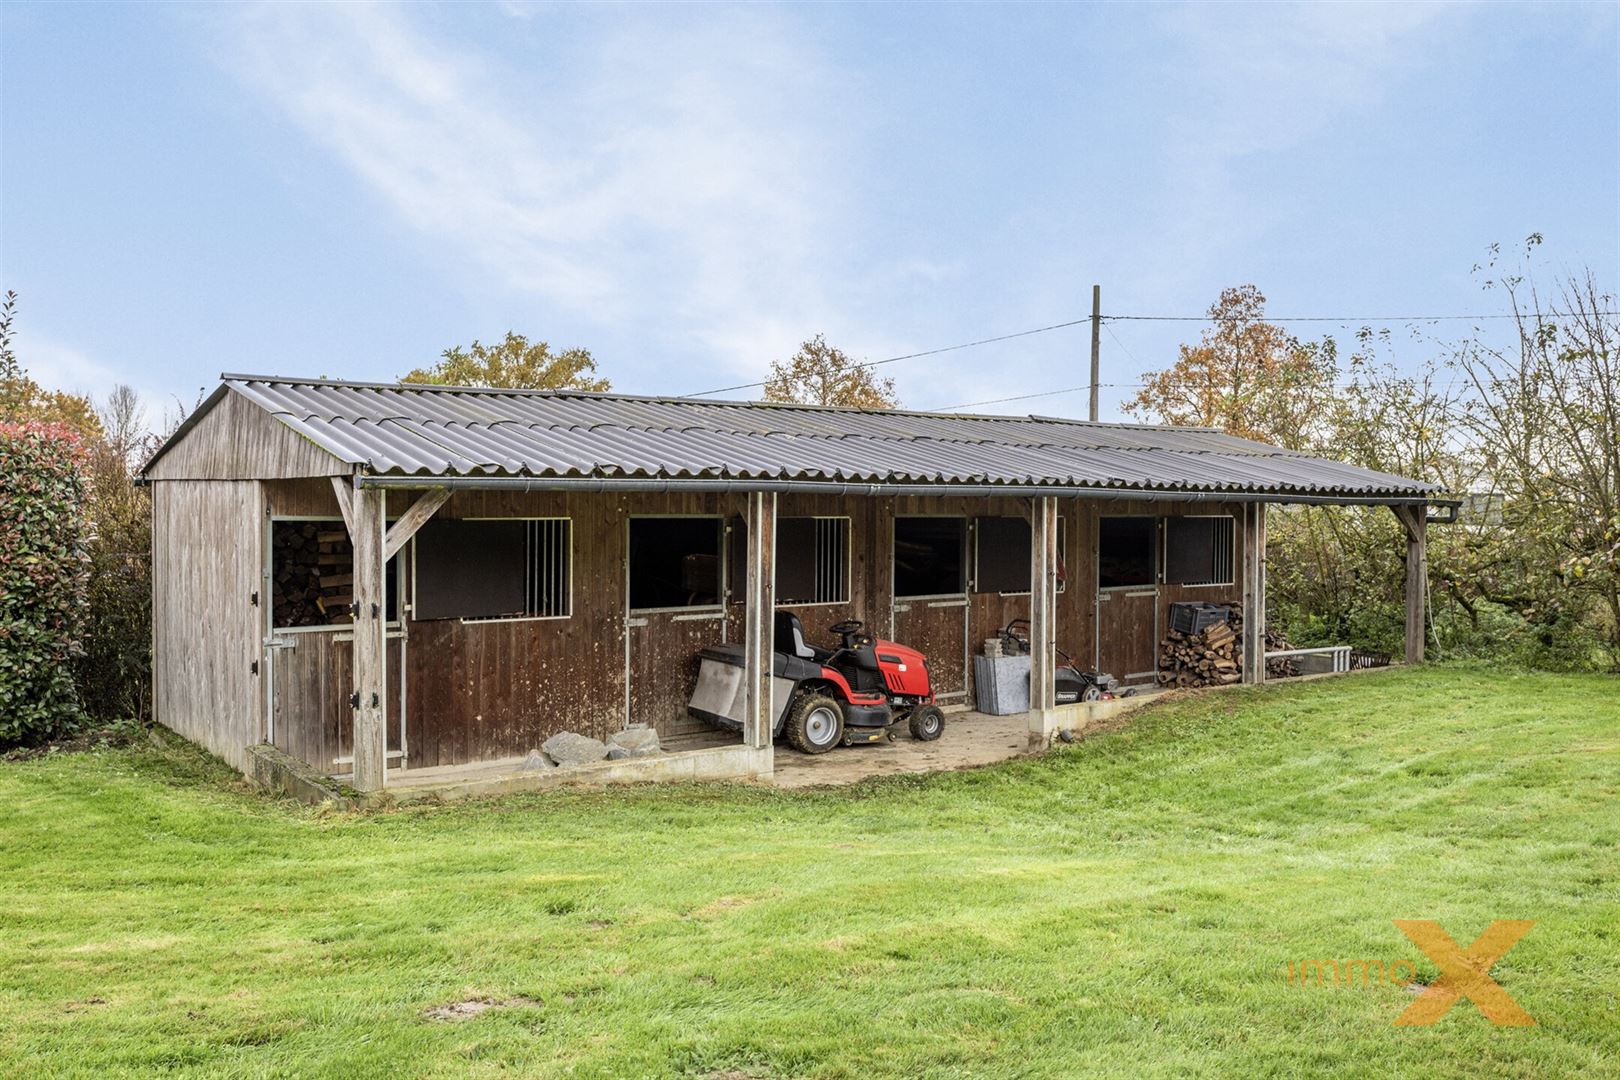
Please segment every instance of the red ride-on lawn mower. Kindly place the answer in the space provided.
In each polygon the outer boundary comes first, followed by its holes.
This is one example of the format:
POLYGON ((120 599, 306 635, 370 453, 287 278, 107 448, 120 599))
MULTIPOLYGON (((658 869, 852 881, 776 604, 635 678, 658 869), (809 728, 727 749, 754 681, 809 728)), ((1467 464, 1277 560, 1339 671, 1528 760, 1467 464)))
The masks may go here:
MULTIPOLYGON (((807 754, 821 754, 839 745, 873 743, 891 739, 893 727, 906 722, 913 737, 927 742, 939 738, 944 728, 944 713, 935 705, 925 656, 906 646, 869 637, 858 619, 841 622, 828 629, 842 640, 838 649, 819 648, 806 641, 800 619, 788 611, 775 614, 773 668, 774 734, 784 735, 791 746, 807 754)), ((699 679, 687 710, 692 716, 726 729, 741 731, 744 705, 743 648, 739 645, 717 645, 701 650, 699 679)))

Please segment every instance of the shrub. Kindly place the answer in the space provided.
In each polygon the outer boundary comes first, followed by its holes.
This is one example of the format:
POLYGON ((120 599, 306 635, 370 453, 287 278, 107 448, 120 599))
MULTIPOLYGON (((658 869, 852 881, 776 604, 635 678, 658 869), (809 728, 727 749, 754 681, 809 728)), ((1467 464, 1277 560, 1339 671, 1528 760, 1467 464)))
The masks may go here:
POLYGON ((148 491, 133 484, 126 456, 104 440, 88 453, 90 494, 86 505, 93 532, 89 547, 89 612, 83 652, 74 665, 82 705, 91 719, 106 722, 149 719, 151 707, 151 614, 150 503, 148 491))
POLYGON ((42 741, 83 720, 71 667, 82 652, 82 637, 87 614, 88 542, 85 514, 84 450, 76 434, 61 425, 0 423, 0 745, 42 741))

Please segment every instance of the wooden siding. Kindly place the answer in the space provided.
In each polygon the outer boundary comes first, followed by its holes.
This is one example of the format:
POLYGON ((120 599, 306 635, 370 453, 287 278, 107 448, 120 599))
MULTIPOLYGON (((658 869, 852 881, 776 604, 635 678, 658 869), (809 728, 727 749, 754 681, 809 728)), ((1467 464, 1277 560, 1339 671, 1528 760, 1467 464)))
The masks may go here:
POLYGON ((252 604, 253 594, 261 588, 261 492, 256 482, 157 482, 153 484, 153 653, 156 719, 164 725, 219 755, 238 769, 246 768, 246 747, 263 740, 263 686, 254 666, 261 661, 261 629, 264 607, 252 604))
MULTIPOLYGON (((412 548, 407 544, 403 624, 406 767, 421 768, 523 754, 560 729, 606 736, 630 720, 650 722, 667 736, 700 730, 684 712, 698 672, 695 653, 709 643, 743 641, 743 597, 733 593, 723 608, 627 613, 628 519, 644 515, 713 515, 740 527, 746 496, 714 494, 654 495, 471 492, 457 492, 438 513, 450 517, 566 517, 572 519, 573 577, 572 616, 561 619, 495 621, 417 620, 409 616, 412 548), (682 618, 711 611, 723 618, 682 618)), ((778 517, 837 516, 850 518, 850 585, 848 602, 792 605, 812 640, 826 644, 829 624, 859 617, 879 636, 902 640, 928 651, 943 686, 972 692, 971 667, 961 664, 1006 622, 1029 614, 1028 594, 968 592, 967 607, 928 609, 925 601, 912 601, 940 626, 895 619, 892 576, 892 522, 895 515, 1026 516, 1029 503, 1016 498, 897 499, 784 494, 778 498, 778 517)), ((1088 667, 1100 643, 1106 654, 1129 635, 1151 648, 1155 614, 1162 623, 1170 603, 1180 599, 1237 600, 1242 581, 1229 586, 1161 586, 1132 626, 1105 612, 1099 640, 1095 545, 1098 514, 1238 513, 1236 504, 1152 504, 1060 499, 1066 586, 1056 599, 1058 646, 1088 667)), ((322 733, 296 737, 278 709, 275 740, 293 753, 300 744, 327 760, 347 754, 348 688, 341 657, 318 658, 312 648, 309 668, 284 693, 314 700, 308 715, 322 733)), ((308 479, 265 483, 267 509, 278 516, 339 516, 329 481, 308 479)), ((390 492, 387 515, 396 519, 412 503, 411 494, 390 492)), ((400 661, 390 646, 391 696, 400 661)), ((278 692, 290 674, 276 667, 278 692)), ((742 577, 730 574, 730 587, 741 590, 742 577)), ((1240 535, 1234 565, 1243 566, 1240 535)), ((729 559, 741 545, 726 544, 729 559)), ((391 722, 390 749, 398 749, 391 722)))
POLYGON ((1091 650, 1076 656, 1093 657, 1098 668, 1123 679, 1130 674, 1156 669, 1158 642, 1168 624, 1170 604, 1180 602, 1239 603, 1243 593, 1245 548, 1242 527, 1243 504, 1174 502, 1116 503, 1093 501, 1086 507, 1089 520, 1081 568, 1085 573, 1085 588, 1072 597, 1059 597, 1060 610, 1084 596, 1092 603, 1094 631, 1091 650), (1155 586, 1111 592, 1104 601, 1097 588, 1096 520, 1098 516, 1140 516, 1162 517, 1194 515, 1231 515, 1234 519, 1233 581, 1230 585, 1187 586, 1163 583, 1163 537, 1156 540, 1155 586), (1131 595, 1151 591, 1150 597, 1131 595))
POLYGON ((352 468, 233 391, 229 391, 177 442, 168 448, 149 468, 146 475, 153 480, 239 480, 340 475, 352 473, 352 468))

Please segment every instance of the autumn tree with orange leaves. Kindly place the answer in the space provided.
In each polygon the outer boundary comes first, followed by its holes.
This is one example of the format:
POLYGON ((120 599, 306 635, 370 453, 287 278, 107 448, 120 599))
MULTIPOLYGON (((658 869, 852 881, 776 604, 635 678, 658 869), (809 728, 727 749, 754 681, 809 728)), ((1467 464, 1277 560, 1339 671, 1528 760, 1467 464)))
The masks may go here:
POLYGON ((1333 340, 1303 342, 1265 319, 1265 297, 1256 286, 1246 285, 1225 289, 1209 311, 1210 324, 1195 345, 1181 345, 1176 363, 1166 370, 1144 374, 1145 386, 1124 407, 1133 416, 1170 424, 1215 427, 1232 434, 1293 448, 1305 448, 1329 422, 1334 404, 1333 384, 1339 367, 1333 340))
POLYGON ((819 334, 801 345, 797 353, 788 361, 774 361, 763 394, 765 401, 844 406, 873 409, 891 409, 900 406, 893 379, 878 379, 871 370, 826 341, 824 335, 819 334))

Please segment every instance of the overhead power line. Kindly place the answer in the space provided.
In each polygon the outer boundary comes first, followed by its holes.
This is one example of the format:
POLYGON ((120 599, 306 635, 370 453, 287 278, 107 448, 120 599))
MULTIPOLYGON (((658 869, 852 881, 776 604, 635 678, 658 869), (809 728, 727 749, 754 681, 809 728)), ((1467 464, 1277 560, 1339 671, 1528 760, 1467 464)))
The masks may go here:
MULTIPOLYGON (((1478 321, 1522 318, 1518 315, 1497 313, 1476 315, 1412 315, 1390 316, 1274 316, 1266 313, 1251 320, 1245 317, 1227 320, 1207 315, 1191 316, 1135 315, 1103 315, 1103 321, 1209 322, 1230 321, 1255 321, 1272 323, 1323 322, 1351 324, 1397 323, 1447 321, 1478 321)), ((1614 316, 1620 312, 1592 312, 1596 316, 1614 316)))
MULTIPOLYGON (((1263 315, 1252 321, 1274 323, 1331 323, 1368 325, 1374 324, 1515 319, 1520 317, 1512 314, 1482 314, 1476 315, 1352 316, 1281 316, 1263 315)), ((1088 317, 1064 321, 1048 325, 852 365, 857 369, 867 369, 903 361, 928 357, 1051 332, 1090 323, 1092 319, 1088 317)), ((1099 316, 1104 329, 1110 322, 1172 322, 1203 323, 1223 321, 1210 315, 1184 316, 1116 314, 1099 316)), ((760 380, 685 394, 685 398, 698 398, 736 391, 764 387, 769 380, 760 380)), ((998 403, 1002 400, 1021 400, 1028 397, 1054 396, 1074 390, 1058 390, 988 402, 970 403, 974 405, 998 403)), ((1606 317, 1620 315, 1620 311, 1602 311, 1591 314, 1606 317)), ((1109 330, 1110 336, 1130 355, 1121 340, 1109 330)), ((1100 384, 1113 387, 1138 386, 1143 384, 1100 384)), ((811 374, 826 374, 835 369, 823 368, 811 374)), ((963 404, 952 408, 971 407, 963 404)), ((1090 390, 1088 385, 1077 389, 1090 390)))
MULTIPOLYGON (((965 403, 944 407, 933 411, 950 412, 957 410, 1053 396, 1090 390, 1092 384, 1087 384, 1054 390, 965 403)), ((1125 384, 1099 383, 1100 388, 1127 387, 1141 384, 1125 384)))
MULTIPOLYGON (((920 358, 1053 331, 1078 325, 1091 321, 1086 318, 1011 333, 953 345, 896 356, 880 360, 858 363, 855 368, 870 368, 905 360, 920 358)), ((763 387, 768 379, 683 395, 687 397, 700 397, 744 389, 763 387)), ((829 369, 822 369, 821 373, 829 369)))

